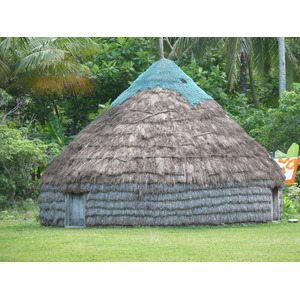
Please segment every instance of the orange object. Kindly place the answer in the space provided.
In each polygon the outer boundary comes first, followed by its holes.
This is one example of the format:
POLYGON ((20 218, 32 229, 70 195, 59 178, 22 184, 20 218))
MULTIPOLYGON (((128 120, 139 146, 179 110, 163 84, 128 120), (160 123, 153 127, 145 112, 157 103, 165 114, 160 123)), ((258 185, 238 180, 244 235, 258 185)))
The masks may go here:
POLYGON ((292 184, 295 182, 295 179, 300 157, 297 157, 293 158, 284 158, 276 159, 274 160, 278 163, 286 178, 285 183, 285 185, 292 184))
POLYGON ((282 164, 284 164, 290 159, 288 158, 281 158, 277 160, 279 161, 278 162, 282 164))
POLYGON ((296 159, 295 160, 291 160, 286 164, 286 168, 290 169, 294 169, 296 165, 296 161, 298 164, 298 160, 297 162, 296 159))

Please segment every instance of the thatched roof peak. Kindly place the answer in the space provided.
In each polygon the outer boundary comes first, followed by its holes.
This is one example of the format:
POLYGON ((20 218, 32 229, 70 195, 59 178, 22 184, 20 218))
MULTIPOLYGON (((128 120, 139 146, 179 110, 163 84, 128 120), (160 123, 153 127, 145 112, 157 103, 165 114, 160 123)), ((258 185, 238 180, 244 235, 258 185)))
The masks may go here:
POLYGON ((143 90, 152 89, 158 86, 164 89, 172 90, 180 94, 189 102, 190 106, 201 103, 201 100, 207 99, 211 99, 213 98, 206 93, 186 74, 172 61, 168 59, 163 58, 153 64, 133 82, 131 86, 115 99, 111 106, 119 106, 125 101, 130 98, 138 92, 143 90))

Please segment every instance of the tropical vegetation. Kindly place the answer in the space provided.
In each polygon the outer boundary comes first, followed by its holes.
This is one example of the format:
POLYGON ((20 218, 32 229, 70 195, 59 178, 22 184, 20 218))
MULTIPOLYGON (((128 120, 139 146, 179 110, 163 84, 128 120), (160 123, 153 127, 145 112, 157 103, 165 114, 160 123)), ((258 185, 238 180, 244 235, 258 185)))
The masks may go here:
MULTIPOLYGON (((42 38, 15 38, 0 38, 0 210, 4 211, 36 201, 38 179, 47 165, 73 139, 75 135, 94 119, 125 89, 147 68, 160 57, 158 38, 128 37, 66 38, 62 37, 42 38)), ((286 91, 279 94, 279 38, 268 38, 232 37, 230 38, 163 38, 164 56, 173 60, 204 90, 223 106, 229 116, 235 120, 255 139, 273 153, 278 150, 285 154, 292 143, 300 143, 299 128, 300 103, 299 38, 285 38, 286 82, 286 91)), ((285 193, 286 197, 295 204, 297 184, 285 193)), ((300 175, 296 182, 300 184, 300 175)))

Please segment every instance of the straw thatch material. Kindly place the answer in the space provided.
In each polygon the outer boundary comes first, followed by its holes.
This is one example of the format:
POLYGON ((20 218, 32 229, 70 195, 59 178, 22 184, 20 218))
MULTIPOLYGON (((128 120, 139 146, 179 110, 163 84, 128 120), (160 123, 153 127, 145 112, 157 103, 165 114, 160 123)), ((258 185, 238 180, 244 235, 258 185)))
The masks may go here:
MULTIPOLYGON (((220 185, 216 188, 201 189, 198 185, 186 185, 180 184, 176 185, 150 184, 141 201, 137 184, 97 185, 85 185, 84 187, 87 192, 86 211, 86 226, 101 226, 120 225, 124 226, 145 225, 167 226, 172 225, 208 225, 254 223, 264 223, 272 221, 270 206, 272 195, 272 181, 262 181, 258 182, 238 183, 227 183, 220 185)), ((42 225, 64 226, 65 212, 65 194, 58 191, 57 187, 44 185, 39 198, 41 212, 40 216, 42 225)), ((279 207, 282 211, 282 203, 279 207)))
POLYGON ((280 169, 265 149, 252 138, 235 122, 227 116, 221 106, 213 100, 202 100, 201 104, 191 106, 179 93, 157 87, 138 92, 119 106, 114 106, 108 109, 82 131, 59 156, 55 158, 42 177, 40 183, 40 217, 42 225, 65 226, 65 194, 86 194, 85 221, 86 226, 135 225, 186 225, 250 223, 267 222, 271 221, 272 189, 283 185, 284 177, 280 169))
POLYGON ((198 184, 204 187, 217 185, 224 182, 241 182, 265 180, 273 180, 275 186, 281 186, 283 178, 281 170, 269 155, 265 149, 252 138, 235 122, 229 118, 219 104, 212 100, 204 100, 201 104, 191 108, 185 99, 174 91, 157 89, 139 92, 119 107, 112 107, 107 110, 81 132, 76 138, 52 163, 45 172, 41 180, 41 185, 48 184, 60 187, 60 191, 67 193, 80 193, 85 192, 82 188, 82 184, 101 184, 134 183, 147 185, 149 183, 176 184, 180 183, 191 184, 198 184))

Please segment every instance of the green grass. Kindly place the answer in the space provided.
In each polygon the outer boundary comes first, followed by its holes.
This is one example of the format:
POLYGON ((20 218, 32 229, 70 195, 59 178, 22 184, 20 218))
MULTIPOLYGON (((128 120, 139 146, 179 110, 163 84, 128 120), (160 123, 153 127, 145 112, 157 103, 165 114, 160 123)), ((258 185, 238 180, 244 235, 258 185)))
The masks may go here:
POLYGON ((24 221, 2 220, 0 224, 0 261, 49 261, 53 262, 60 261, 111 261, 156 262, 161 261, 196 262, 201 261, 208 262, 239 261, 272 262, 283 261, 300 262, 300 223, 292 224, 286 222, 260 225, 210 227, 140 227, 126 228, 122 227, 108 228, 90 228, 74 229, 43 227, 33 221, 24 221))

